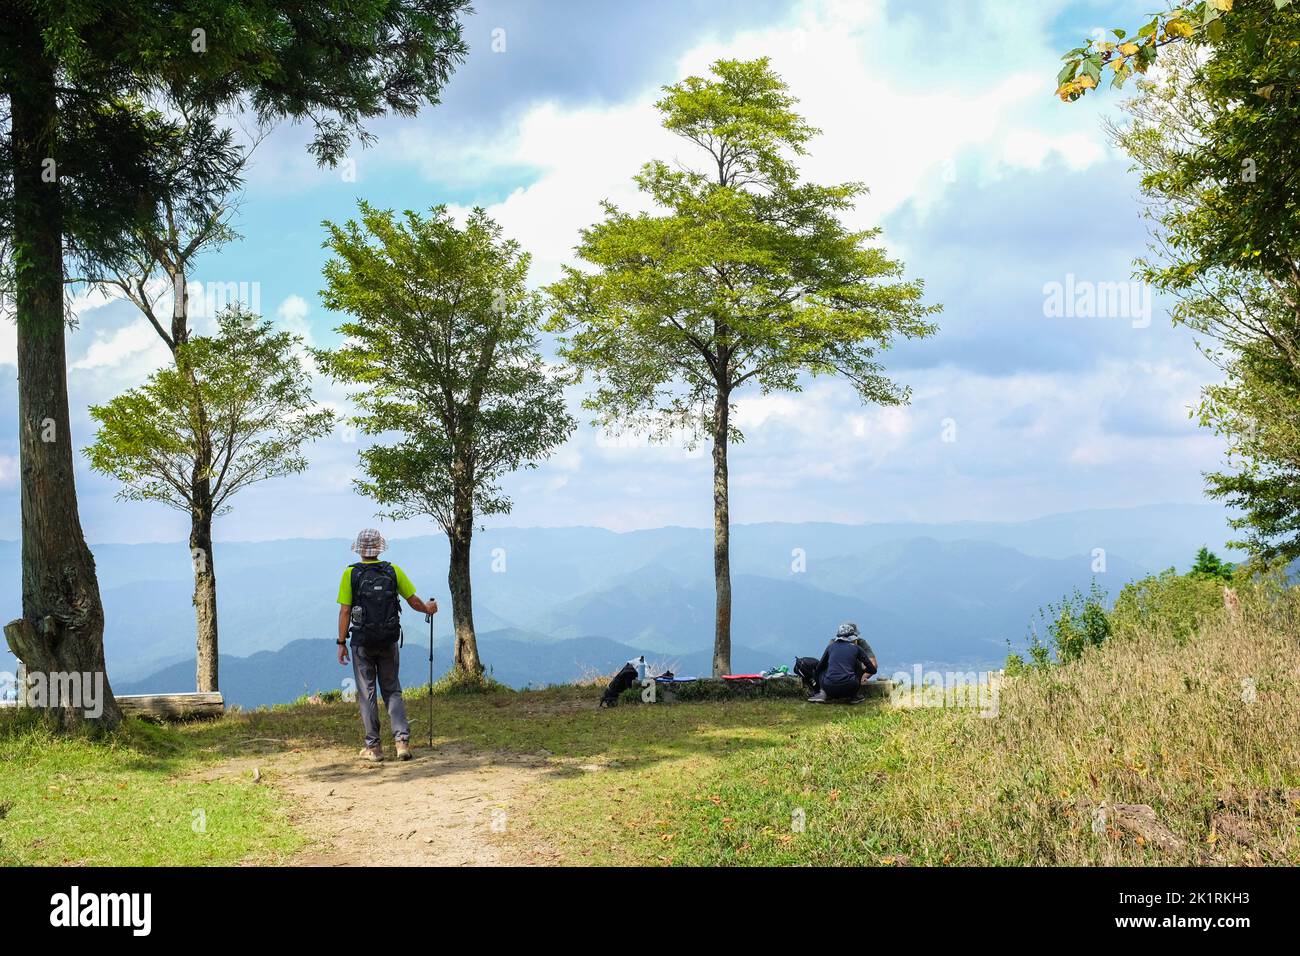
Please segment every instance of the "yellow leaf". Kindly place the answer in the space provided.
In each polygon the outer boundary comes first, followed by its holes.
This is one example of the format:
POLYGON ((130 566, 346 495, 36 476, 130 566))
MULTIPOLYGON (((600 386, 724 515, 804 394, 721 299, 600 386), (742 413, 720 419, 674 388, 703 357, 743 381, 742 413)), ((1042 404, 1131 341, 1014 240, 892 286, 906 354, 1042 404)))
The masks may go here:
POLYGON ((1135 54, 1138 52, 1138 48, 1137 44, 1130 42, 1122 44, 1119 48, 1120 52, 1127 56, 1135 54))

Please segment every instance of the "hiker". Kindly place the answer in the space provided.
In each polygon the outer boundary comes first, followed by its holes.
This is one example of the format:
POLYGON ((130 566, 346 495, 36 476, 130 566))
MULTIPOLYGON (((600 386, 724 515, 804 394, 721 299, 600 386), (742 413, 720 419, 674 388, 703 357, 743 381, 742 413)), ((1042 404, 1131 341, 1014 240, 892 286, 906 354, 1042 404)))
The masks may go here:
POLYGON ((338 594, 338 659, 341 666, 348 663, 347 637, 351 635, 353 665, 357 695, 365 736, 364 746, 359 756, 370 763, 383 760, 376 695, 376 684, 387 706, 398 760, 410 760, 410 727, 406 717, 399 676, 400 650, 400 597, 416 611, 430 616, 438 611, 436 600, 424 601, 416 595, 414 586, 400 567, 377 558, 388 547, 385 538, 375 529, 364 529, 356 537, 351 549, 362 558, 343 572, 338 594))
POLYGON ((830 700, 848 700, 855 704, 865 699, 860 686, 878 671, 877 660, 869 644, 861 637, 856 624, 846 621, 838 627, 835 637, 826 648, 817 666, 816 681, 819 688, 814 695, 808 698, 809 702, 824 703, 830 700))

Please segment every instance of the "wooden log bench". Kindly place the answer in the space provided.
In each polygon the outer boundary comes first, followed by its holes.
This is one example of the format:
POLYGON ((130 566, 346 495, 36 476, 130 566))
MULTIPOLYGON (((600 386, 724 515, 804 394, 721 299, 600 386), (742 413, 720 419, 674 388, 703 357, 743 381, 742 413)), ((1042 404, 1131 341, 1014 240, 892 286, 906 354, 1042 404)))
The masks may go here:
POLYGON ((188 719, 207 717, 220 717, 224 712, 224 700, 221 692, 196 692, 152 695, 117 695, 115 699, 124 714, 165 720, 188 719))

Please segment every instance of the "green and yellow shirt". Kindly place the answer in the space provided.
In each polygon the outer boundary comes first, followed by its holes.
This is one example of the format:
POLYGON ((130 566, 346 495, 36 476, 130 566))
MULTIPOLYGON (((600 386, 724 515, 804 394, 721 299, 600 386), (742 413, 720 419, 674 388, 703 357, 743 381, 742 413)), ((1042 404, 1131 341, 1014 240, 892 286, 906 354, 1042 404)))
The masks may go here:
MULTIPOLYGON (((352 569, 350 565, 344 570, 338 593, 338 604, 345 606, 352 606, 352 588, 351 581, 352 569)), ((390 563, 396 575, 398 593, 403 599, 407 599, 416 593, 415 587, 402 569, 398 565, 390 563)), ((378 559, 370 559, 360 562, 366 564, 374 564, 379 563, 378 559)))

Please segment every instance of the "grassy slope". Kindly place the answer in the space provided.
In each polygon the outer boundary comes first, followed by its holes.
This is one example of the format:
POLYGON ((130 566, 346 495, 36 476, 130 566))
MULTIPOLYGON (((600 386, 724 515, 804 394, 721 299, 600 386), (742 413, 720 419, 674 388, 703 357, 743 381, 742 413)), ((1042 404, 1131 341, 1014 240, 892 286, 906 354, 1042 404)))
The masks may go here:
MULTIPOLYGON (((1007 682, 996 720, 965 710, 815 707, 782 699, 595 709, 595 688, 434 696, 436 743, 552 755, 555 771, 529 801, 517 840, 547 843, 569 862, 582 863, 914 864, 1193 863, 1300 862, 1297 804, 1287 791, 1300 786, 1300 685, 1298 605, 1211 623, 1183 648, 1161 634, 1114 641, 1075 665, 1007 682), (1089 802, 1147 803, 1184 845, 1177 851, 1160 851, 1112 828, 1094 833, 1089 802), (1247 848, 1224 836, 1213 820, 1226 813, 1253 835, 1247 848)), ((111 744, 52 739, 0 713, 0 863, 210 863, 284 860, 299 843, 272 790, 248 781, 205 782, 195 771, 225 757, 300 747, 357 744, 355 705, 340 702, 231 715, 218 722, 164 729, 135 722, 111 744), (207 833, 195 835, 190 824, 196 807, 207 811, 207 833)), ((427 692, 407 695, 417 740, 427 732, 427 692)))
POLYGON ((1210 621, 1185 647, 1160 634, 1116 641, 1073 665, 1006 682, 1001 692, 999 718, 987 719, 970 710, 855 711, 804 730, 779 746, 738 749, 651 767, 630 766, 590 780, 560 782, 534 812, 535 827, 559 835, 571 857, 604 862, 715 864, 1091 864, 1300 863, 1300 677, 1297 603, 1263 613, 1247 610, 1239 618, 1210 621), (1150 805, 1183 846, 1163 851, 1111 826, 1094 831, 1092 806, 1102 801, 1150 805), (1226 836, 1224 817, 1234 831, 1250 834, 1246 846, 1226 836), (803 831, 793 825, 802 810, 803 831))

